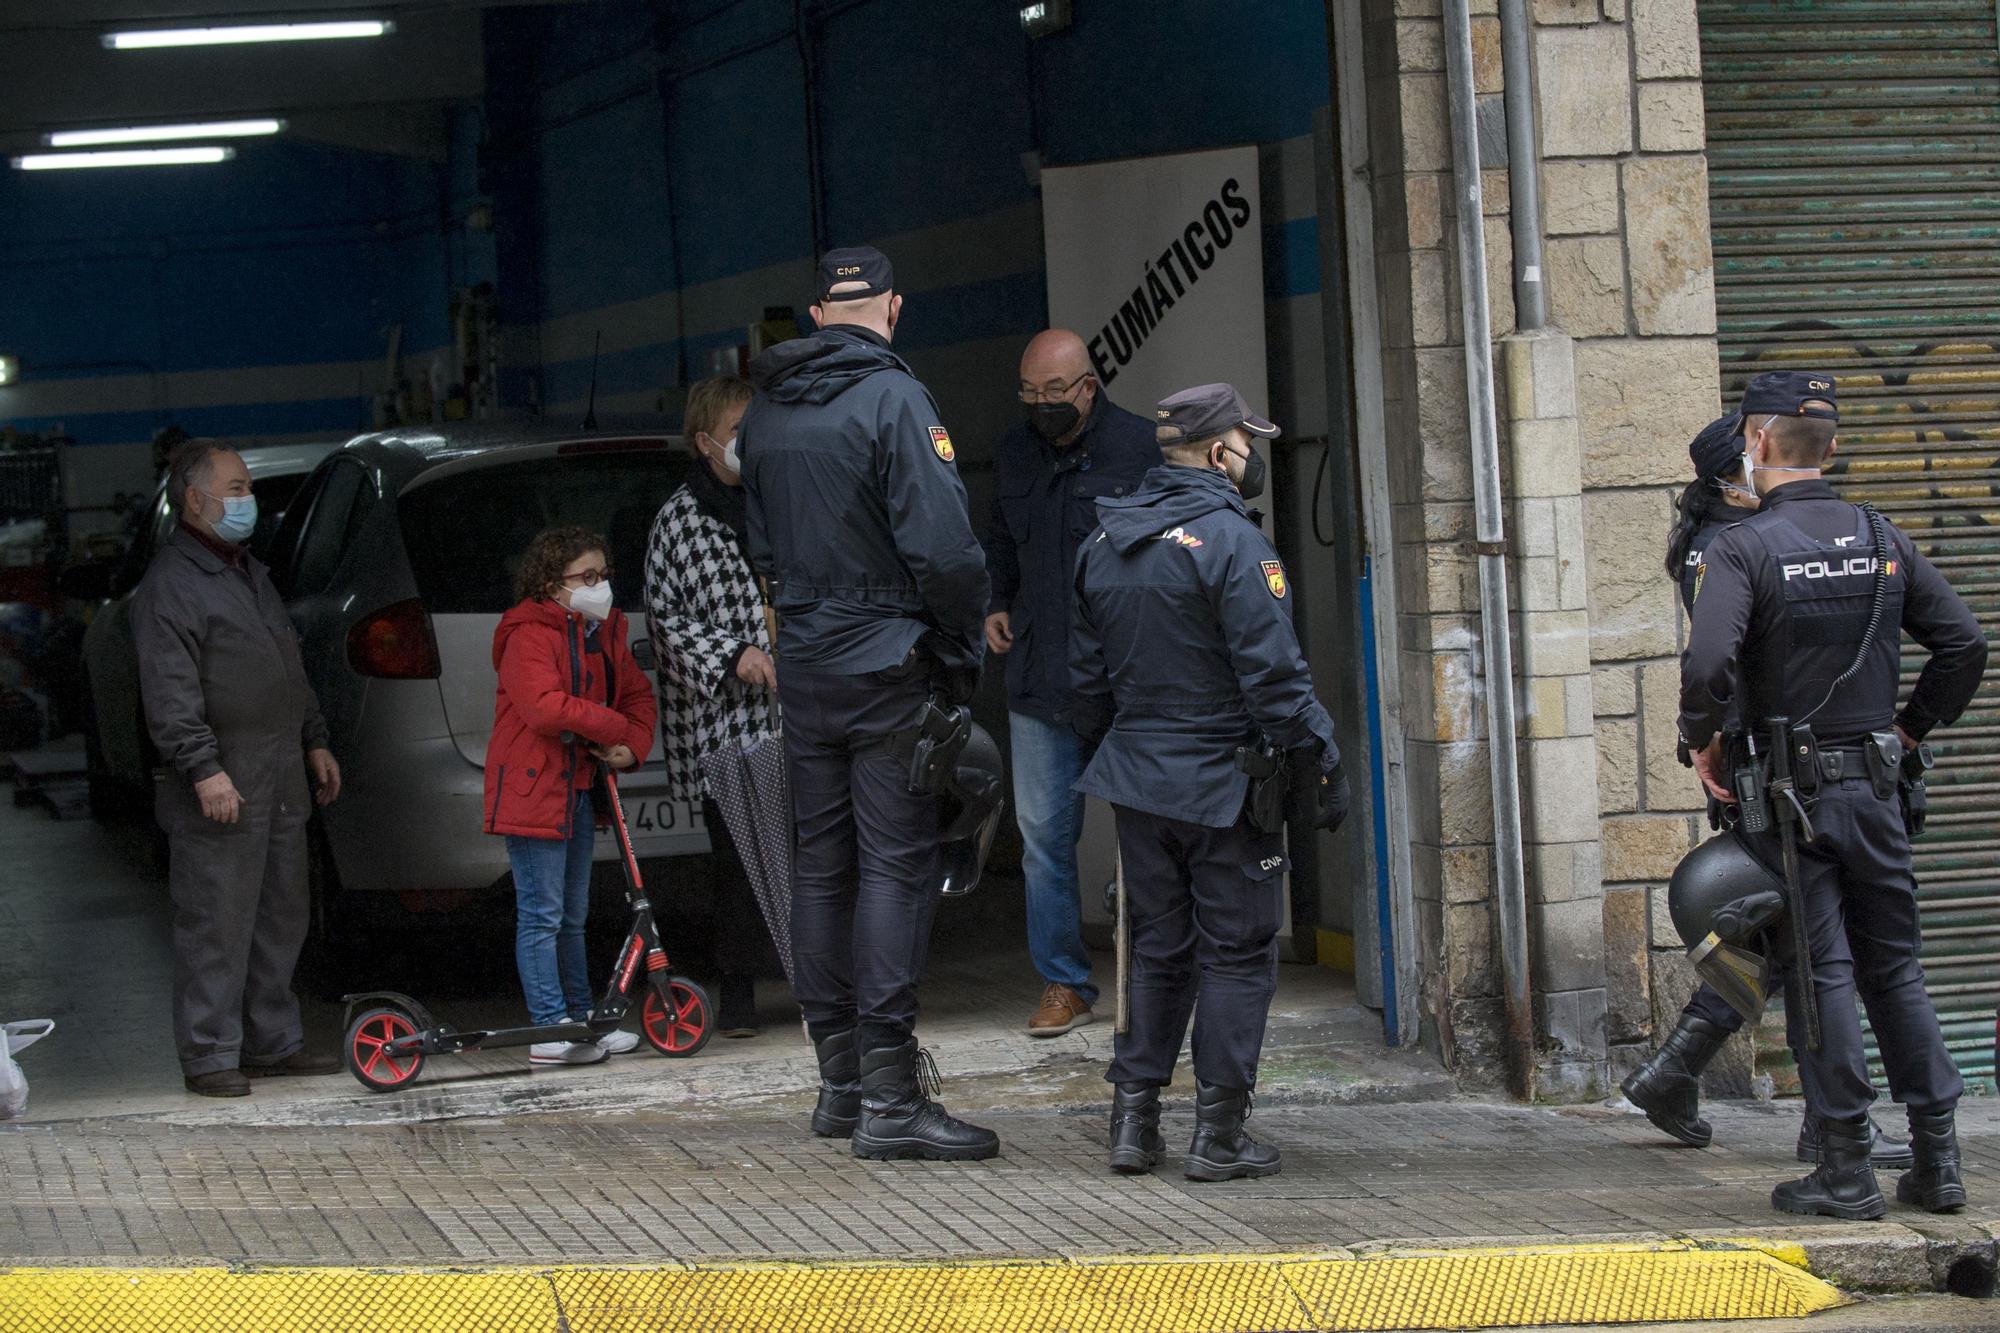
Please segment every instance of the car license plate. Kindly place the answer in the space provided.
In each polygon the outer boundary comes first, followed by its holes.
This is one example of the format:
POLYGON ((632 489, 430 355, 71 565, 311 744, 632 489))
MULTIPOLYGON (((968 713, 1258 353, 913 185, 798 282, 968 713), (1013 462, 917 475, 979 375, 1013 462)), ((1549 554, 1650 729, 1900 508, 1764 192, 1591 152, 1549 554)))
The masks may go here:
POLYGON ((633 836, 640 839, 649 835, 685 834, 701 831, 702 825, 698 813, 690 811, 686 803, 668 796, 650 796, 625 799, 624 803, 633 836))

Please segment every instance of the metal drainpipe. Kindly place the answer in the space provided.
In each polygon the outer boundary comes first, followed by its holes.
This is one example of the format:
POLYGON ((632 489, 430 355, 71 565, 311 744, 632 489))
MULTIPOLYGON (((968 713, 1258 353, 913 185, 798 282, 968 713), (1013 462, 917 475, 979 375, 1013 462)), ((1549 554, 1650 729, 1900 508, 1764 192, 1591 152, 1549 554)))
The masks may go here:
POLYGON ((1510 208, 1515 273, 1516 325, 1523 332, 1541 330, 1548 324, 1538 178, 1538 151, 1529 46, 1530 25, 1527 0, 1500 0, 1499 10, 1508 155, 1510 208))
POLYGON ((1528 1100, 1534 1096, 1534 1033, 1528 960, 1520 790, 1516 758, 1516 722, 1495 394, 1468 0, 1444 0, 1443 18, 1462 318, 1471 438, 1479 580, 1495 848, 1495 872, 1511 1084, 1515 1095, 1528 1100))

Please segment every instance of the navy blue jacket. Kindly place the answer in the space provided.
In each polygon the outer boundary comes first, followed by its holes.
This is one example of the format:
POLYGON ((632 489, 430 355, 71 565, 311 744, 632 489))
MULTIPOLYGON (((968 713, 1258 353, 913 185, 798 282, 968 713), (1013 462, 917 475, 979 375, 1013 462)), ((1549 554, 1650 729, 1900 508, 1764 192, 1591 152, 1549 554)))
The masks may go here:
POLYGON ((1316 698, 1292 623, 1290 590, 1280 561, 1225 475, 1217 470, 1164 464, 1148 473, 1133 495, 1098 502, 1102 527, 1079 551, 1072 636, 1073 683, 1080 730, 1090 735, 1109 711, 1109 728, 1075 790, 1139 810, 1215 829, 1233 826, 1242 811, 1249 778, 1234 765, 1235 748, 1266 738, 1287 751, 1316 751, 1319 770, 1328 773, 1340 762, 1330 716, 1316 698))
POLYGON ((1917 740, 1960 717, 1981 684, 1989 648, 1976 616, 1904 532, 1888 524, 1889 560, 1884 621, 1858 674, 1837 690, 1832 687, 1854 663, 1877 580, 1871 532, 1857 506, 1841 501, 1824 478, 1788 482, 1766 494, 1760 511, 1725 529, 1706 544, 1697 576, 1688 641, 1681 657, 1681 735, 1698 750, 1723 726, 1734 704, 1748 726, 1782 713, 1798 723, 1810 717, 1822 744, 1853 745, 1895 720, 1917 740), (1895 709, 1900 679, 1900 643, 1895 627, 1931 651, 1905 704, 1895 709))
POLYGON ((1152 423, 1111 403, 1100 390, 1079 435, 1063 449, 1048 444, 1025 420, 1008 429, 998 445, 996 486, 984 545, 992 586, 991 612, 1009 611, 1014 643, 1004 659, 1009 709, 1052 723, 1069 723, 1069 630, 1077 547, 1098 526, 1097 500, 1130 493, 1161 459, 1152 423))
POLYGON ((971 528, 966 493, 956 471, 954 447, 929 393, 881 337, 858 326, 834 325, 810 337, 787 341, 763 353, 750 367, 755 394, 738 431, 752 565, 770 580, 772 600, 781 620, 776 653, 782 662, 830 674, 859 675, 899 665, 921 639, 946 667, 975 671, 981 659, 989 584, 983 554, 971 528))

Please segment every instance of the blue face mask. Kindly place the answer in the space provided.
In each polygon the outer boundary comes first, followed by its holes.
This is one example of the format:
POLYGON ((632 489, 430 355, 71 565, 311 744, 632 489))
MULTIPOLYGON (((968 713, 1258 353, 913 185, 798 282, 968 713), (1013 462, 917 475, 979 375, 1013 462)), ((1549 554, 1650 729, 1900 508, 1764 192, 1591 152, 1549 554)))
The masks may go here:
POLYGON ((242 543, 255 531, 258 515, 257 503, 255 495, 220 497, 201 493, 223 505, 224 515, 211 525, 217 538, 234 543, 242 543))

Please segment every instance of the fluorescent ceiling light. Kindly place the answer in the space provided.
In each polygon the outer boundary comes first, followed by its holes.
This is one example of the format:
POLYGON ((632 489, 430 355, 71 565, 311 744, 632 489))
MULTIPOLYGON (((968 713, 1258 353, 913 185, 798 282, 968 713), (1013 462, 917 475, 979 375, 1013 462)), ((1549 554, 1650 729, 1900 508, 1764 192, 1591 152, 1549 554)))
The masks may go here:
POLYGON ((47 146, 63 148, 223 137, 244 137, 276 134, 284 128, 283 120, 266 118, 228 121, 133 126, 129 127, 51 132, 44 136, 47 146))
POLYGON ((107 48, 120 50, 174 47, 378 37, 394 31, 394 23, 382 20, 362 20, 280 24, 241 25, 224 27, 156 29, 112 32, 103 35, 102 42, 107 48))
POLYGON ((219 146, 182 147, 23 155, 13 159, 13 166, 21 170, 45 170, 83 168, 220 163, 236 156, 234 148, 219 146))

